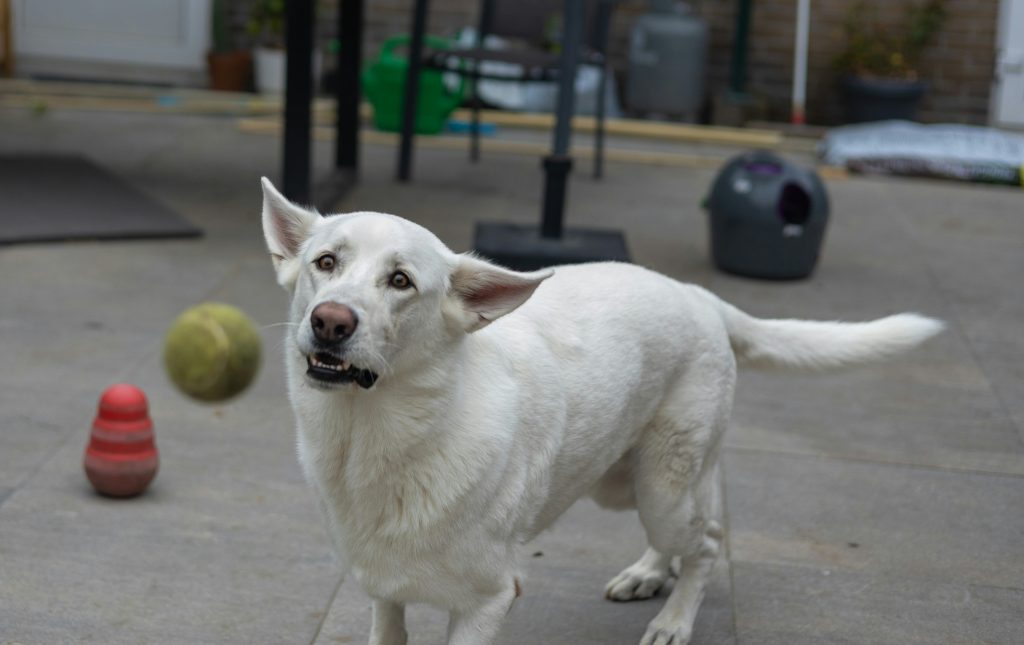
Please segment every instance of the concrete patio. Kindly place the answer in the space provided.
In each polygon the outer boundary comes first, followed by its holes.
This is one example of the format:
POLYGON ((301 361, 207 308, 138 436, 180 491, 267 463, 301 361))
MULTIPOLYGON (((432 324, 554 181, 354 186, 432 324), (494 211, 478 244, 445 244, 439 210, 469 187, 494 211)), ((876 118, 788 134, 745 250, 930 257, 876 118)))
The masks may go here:
MULTIPOLYGON (((280 359, 286 296, 275 284, 259 226, 259 175, 277 175, 279 140, 240 133, 229 119, 59 111, 40 116, 0 110, 0 151, 83 153, 206 230, 202 240, 76 243, 0 248, 0 644, 42 645, 65 643, 363 643, 369 632, 369 602, 352 581, 342 585, 312 500, 298 469, 280 359), (263 327, 265 361, 257 382, 243 397, 224 405, 198 405, 181 396, 164 377, 160 353, 165 328, 182 309, 208 299, 240 305, 263 327), (96 496, 82 473, 81 458, 98 397, 106 385, 134 382, 148 393, 163 465, 154 486, 140 499, 115 501, 96 496)), ((729 542, 697 621, 693 644, 1016 644, 1024 638, 1024 197, 1019 189, 909 180, 854 178, 828 181, 833 217, 821 265, 807 282, 764 283, 717 274, 709 263, 705 215, 699 206, 715 169, 610 164, 604 182, 593 182, 581 166, 570 188, 569 224, 624 228, 636 262, 704 287, 759 316, 861 320, 909 309, 946 319, 948 331, 916 352, 883 366, 827 375, 743 372, 725 456, 729 542)), ((636 643, 662 600, 617 605, 602 598, 603 584, 640 554, 645 542, 635 514, 605 512, 583 500, 533 546, 524 596, 513 609, 500 643, 636 643)), ((365 149, 362 182, 336 210, 380 210, 401 214, 432 229, 455 250, 466 250, 476 220, 537 220, 542 174, 536 157, 492 154, 471 165, 462 151, 420 149, 414 184, 393 183, 394 149, 376 144, 365 149)), ((427 607, 410 610, 411 644, 442 644, 446 619, 427 607)), ((316 154, 324 163, 331 147, 320 143, 316 154)))

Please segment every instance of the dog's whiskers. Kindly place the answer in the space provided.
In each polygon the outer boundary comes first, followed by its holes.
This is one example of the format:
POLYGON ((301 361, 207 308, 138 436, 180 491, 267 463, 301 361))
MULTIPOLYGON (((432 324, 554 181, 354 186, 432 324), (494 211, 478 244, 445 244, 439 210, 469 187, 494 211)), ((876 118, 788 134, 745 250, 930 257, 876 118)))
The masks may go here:
POLYGON ((287 340, 283 339, 279 341, 273 346, 272 351, 275 353, 283 347, 286 341, 287 340))
POLYGON ((286 326, 287 327, 298 327, 299 323, 289 321, 280 322, 269 324, 260 327, 261 330, 264 330, 276 327, 286 326))
POLYGON ((389 376, 393 375, 393 370, 391 366, 380 352, 371 348, 367 348, 367 350, 370 355, 371 360, 372 360, 380 365, 382 369, 380 371, 382 375, 389 376))

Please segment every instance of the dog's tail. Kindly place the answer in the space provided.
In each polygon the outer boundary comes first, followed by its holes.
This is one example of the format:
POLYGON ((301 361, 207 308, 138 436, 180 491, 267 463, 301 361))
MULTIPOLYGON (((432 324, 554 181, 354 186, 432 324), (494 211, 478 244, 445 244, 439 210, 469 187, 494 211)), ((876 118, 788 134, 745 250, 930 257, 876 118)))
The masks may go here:
POLYGON ((912 313, 898 314, 868 322, 853 323, 784 319, 757 319, 716 298, 727 329, 732 347, 738 359, 747 365, 807 369, 826 369, 882 360, 908 350, 940 332, 944 327, 944 322, 912 313))

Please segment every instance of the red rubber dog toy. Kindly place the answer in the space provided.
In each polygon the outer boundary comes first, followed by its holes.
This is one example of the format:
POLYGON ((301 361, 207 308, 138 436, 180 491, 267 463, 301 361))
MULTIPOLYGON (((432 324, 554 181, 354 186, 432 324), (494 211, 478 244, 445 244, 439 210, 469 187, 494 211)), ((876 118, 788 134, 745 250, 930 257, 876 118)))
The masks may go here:
POLYGON ((93 423, 89 442, 84 455, 84 466, 87 477, 95 489, 102 494, 114 497, 130 497, 142 493, 155 477, 158 467, 158 456, 146 397, 142 390, 130 384, 117 384, 108 388, 100 398, 97 415, 93 423))

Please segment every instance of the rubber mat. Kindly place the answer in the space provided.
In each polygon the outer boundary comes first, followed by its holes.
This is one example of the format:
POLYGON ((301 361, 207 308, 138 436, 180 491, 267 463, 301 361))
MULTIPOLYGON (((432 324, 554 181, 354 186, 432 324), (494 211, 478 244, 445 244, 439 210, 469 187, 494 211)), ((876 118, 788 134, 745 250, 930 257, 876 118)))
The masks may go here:
POLYGON ((175 212, 150 198, 121 179, 85 158, 74 156, 0 155, 0 244, 61 241, 81 239, 114 239, 192 237, 201 235, 202 231, 175 212))

